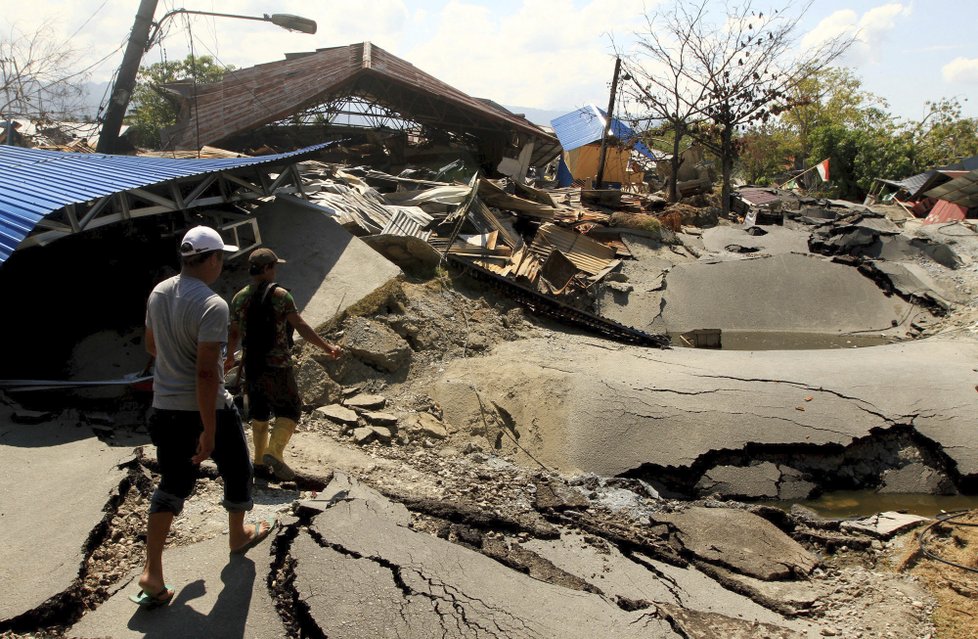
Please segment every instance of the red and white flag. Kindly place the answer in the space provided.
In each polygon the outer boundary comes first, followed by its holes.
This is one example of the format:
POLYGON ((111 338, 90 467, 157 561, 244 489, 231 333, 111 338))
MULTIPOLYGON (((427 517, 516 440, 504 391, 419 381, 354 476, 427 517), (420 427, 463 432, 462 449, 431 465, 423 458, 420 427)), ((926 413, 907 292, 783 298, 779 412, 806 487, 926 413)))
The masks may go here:
POLYGON ((830 178, 829 163, 829 159, 826 159, 821 162, 815 167, 822 181, 828 182, 830 178))

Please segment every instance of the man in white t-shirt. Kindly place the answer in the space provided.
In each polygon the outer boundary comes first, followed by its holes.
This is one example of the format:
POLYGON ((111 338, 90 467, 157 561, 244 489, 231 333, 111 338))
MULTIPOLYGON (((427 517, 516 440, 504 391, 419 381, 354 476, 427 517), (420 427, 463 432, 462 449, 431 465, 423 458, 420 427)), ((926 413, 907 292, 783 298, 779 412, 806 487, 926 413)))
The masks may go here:
POLYGON ((253 470, 240 416, 224 386, 223 367, 228 340, 229 305, 208 287, 222 274, 224 251, 237 251, 237 247, 225 245, 217 231, 200 225, 189 230, 180 244, 181 273, 158 284, 149 296, 146 319, 146 348, 155 358, 153 409, 149 422, 150 435, 156 448, 161 477, 150 503, 147 531, 146 563, 139 581, 140 593, 129 598, 141 606, 152 607, 168 603, 175 593, 163 577, 162 552, 174 517, 181 512, 186 498, 192 493, 201 462, 213 456, 224 483, 223 505, 229 516, 229 543, 232 553, 243 553, 269 535, 276 522, 272 519, 245 525, 245 513, 252 509, 253 470))

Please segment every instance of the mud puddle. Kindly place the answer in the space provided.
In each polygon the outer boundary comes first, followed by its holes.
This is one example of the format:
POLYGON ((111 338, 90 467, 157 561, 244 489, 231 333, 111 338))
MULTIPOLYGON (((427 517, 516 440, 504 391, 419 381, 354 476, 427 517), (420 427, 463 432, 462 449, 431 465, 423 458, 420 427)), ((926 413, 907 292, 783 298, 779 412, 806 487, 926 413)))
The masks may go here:
POLYGON ((872 515, 877 513, 890 511, 905 512, 928 517, 934 517, 942 512, 950 512, 978 509, 978 495, 889 494, 882 494, 867 490, 830 491, 814 500, 767 502, 780 508, 789 509, 792 505, 797 504, 813 510, 823 517, 831 519, 840 519, 872 515))
POLYGON ((869 334, 852 335, 816 333, 781 332, 724 331, 718 336, 703 336, 699 338, 674 334, 670 334, 671 344, 676 347, 693 347, 729 350, 814 350, 870 347, 902 341, 891 335, 869 334))

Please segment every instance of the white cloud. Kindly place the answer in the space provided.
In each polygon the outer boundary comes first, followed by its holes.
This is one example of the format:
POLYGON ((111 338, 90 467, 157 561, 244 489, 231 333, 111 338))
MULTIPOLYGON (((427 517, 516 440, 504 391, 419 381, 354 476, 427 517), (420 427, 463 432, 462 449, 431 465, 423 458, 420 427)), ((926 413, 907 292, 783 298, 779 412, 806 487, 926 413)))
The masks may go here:
POLYGON ((970 58, 958 57, 943 67, 942 72, 945 81, 951 83, 978 84, 978 58, 970 58))
POLYGON ((899 26, 900 19, 908 17, 912 14, 912 5, 900 3, 889 3, 872 8, 860 16, 856 11, 849 9, 838 10, 826 17, 801 40, 804 48, 816 48, 818 45, 834 38, 850 36, 854 38, 853 44, 845 56, 843 61, 856 65, 876 62, 880 45, 888 38, 890 33, 899 26))
POLYGON ((467 93, 509 105, 543 109, 572 108, 589 102, 606 103, 614 63, 610 34, 629 34, 641 25, 645 3, 641 0, 592 0, 581 6, 580 0, 524 0, 517 10, 500 17, 483 6, 453 0, 444 7, 430 39, 402 52, 392 51, 427 72, 467 93))

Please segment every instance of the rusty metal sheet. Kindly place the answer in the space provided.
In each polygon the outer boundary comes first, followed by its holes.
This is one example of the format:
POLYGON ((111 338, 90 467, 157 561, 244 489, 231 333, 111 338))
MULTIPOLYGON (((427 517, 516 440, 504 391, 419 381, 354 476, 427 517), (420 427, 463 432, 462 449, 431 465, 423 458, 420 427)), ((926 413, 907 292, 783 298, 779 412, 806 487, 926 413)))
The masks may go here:
POLYGON ((927 224, 941 223, 962 220, 966 219, 967 208, 963 206, 944 200, 939 200, 922 223, 927 224))
POLYGON ((190 117, 163 134, 169 148, 195 148, 203 144, 211 144, 249 131, 332 99, 355 95, 368 96, 398 106, 398 110, 421 124, 470 135, 480 129, 495 136, 510 130, 526 134, 543 144, 553 145, 558 139, 522 117, 461 92, 369 42, 365 42, 304 53, 287 55, 286 59, 233 71, 217 82, 195 87, 189 83, 174 83, 166 87, 184 98, 190 117))
POLYGON ((924 195, 928 197, 943 200, 969 208, 978 206, 978 168, 928 191, 924 195))
POLYGON ((543 224, 538 231, 530 249, 541 261, 545 261, 554 249, 560 250, 564 255, 582 271, 590 275, 595 275, 607 269, 615 260, 616 250, 612 248, 572 231, 565 230, 552 224, 543 224))
POLYGON ((771 190, 762 188, 745 188, 737 190, 735 194, 750 205, 757 206, 761 206, 775 202, 780 201, 781 197, 772 192, 771 190))

